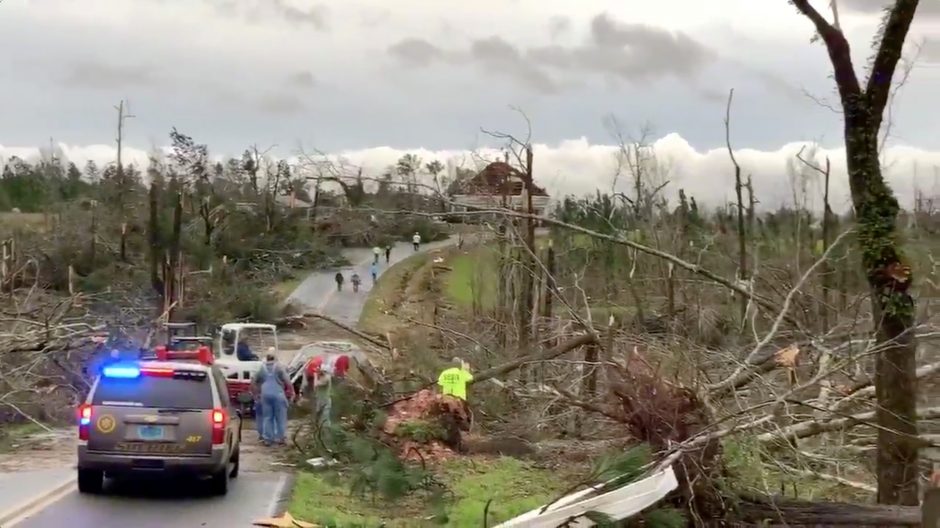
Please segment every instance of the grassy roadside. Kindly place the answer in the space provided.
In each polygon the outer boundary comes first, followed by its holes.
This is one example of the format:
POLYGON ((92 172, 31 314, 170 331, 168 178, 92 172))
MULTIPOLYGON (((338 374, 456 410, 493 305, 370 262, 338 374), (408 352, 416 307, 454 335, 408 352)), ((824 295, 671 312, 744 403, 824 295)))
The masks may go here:
POLYGON ((452 270, 447 276, 445 290, 447 297, 457 305, 463 308, 472 308, 476 302, 480 307, 485 309, 495 306, 498 283, 497 276, 497 251, 489 246, 474 246, 454 256, 448 264, 452 270))
POLYGON ((43 431, 42 427, 30 422, 25 423, 0 426, 0 454, 8 453, 15 449, 19 443, 27 440, 32 435, 39 433, 43 431))
POLYGON ((434 468, 434 472, 450 491, 443 500, 434 500, 425 493, 418 493, 392 503, 376 498, 351 495, 341 472, 301 472, 298 476, 288 511, 297 518, 329 527, 342 528, 385 526, 389 528, 407 528, 441 526, 457 528, 484 526, 483 514, 487 501, 492 500, 489 509, 489 527, 537 507, 554 498, 566 487, 567 481, 558 477, 556 471, 539 468, 530 463, 507 457, 465 457, 444 462, 434 468))
POLYGON ((271 289, 281 303, 285 302, 288 298, 303 281, 306 276, 311 273, 308 271, 298 271, 293 273, 291 278, 274 284, 271 289))
POLYGON ((8 236, 17 231, 46 232, 49 228, 52 220, 50 216, 43 213, 32 213, 0 212, 0 236, 8 236))
MULTIPOLYGON (((452 270, 448 275, 445 286, 445 293, 449 300, 459 307, 466 309, 472 309, 475 305, 482 310, 489 310, 495 307, 497 301, 498 275, 498 247, 492 244, 471 245, 461 252, 455 252, 448 264, 452 270)), ((549 236, 537 236, 535 240, 535 251, 541 256, 549 244, 549 236)))
POLYGON ((383 335, 390 330, 401 324, 394 316, 384 313, 392 309, 403 300, 405 290, 413 274, 427 263, 431 257, 431 253, 419 253, 397 263, 392 266, 380 276, 377 283, 370 292, 360 316, 358 328, 365 332, 378 335, 383 335))

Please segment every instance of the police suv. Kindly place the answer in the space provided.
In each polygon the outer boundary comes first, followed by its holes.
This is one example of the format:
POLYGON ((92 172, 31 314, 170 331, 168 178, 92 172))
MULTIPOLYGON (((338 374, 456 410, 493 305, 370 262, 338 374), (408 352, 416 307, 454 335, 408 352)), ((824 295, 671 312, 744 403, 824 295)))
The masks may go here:
POLYGON ((169 351, 164 347, 157 347, 154 358, 128 362, 116 362, 103 366, 84 403, 78 408, 79 432, 77 473, 79 491, 83 493, 101 493, 105 477, 128 477, 149 475, 172 476, 182 475, 208 479, 211 493, 222 495, 227 493, 230 478, 237 477, 242 424, 240 412, 231 405, 224 376, 214 363, 211 351, 203 346, 194 351, 169 351))

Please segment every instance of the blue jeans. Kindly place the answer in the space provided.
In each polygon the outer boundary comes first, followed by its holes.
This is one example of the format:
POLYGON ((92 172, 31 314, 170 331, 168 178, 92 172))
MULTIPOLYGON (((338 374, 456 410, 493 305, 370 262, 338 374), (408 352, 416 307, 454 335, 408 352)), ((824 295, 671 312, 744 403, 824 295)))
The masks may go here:
POLYGON ((255 400, 254 407, 255 419, 256 423, 256 427, 259 437, 263 438, 264 423, 264 419, 263 406, 260 398, 255 400))
POLYGON ((262 394, 262 403, 263 423, 261 432, 263 440, 270 442, 280 442, 286 440, 286 431, 288 402, 284 394, 262 394))

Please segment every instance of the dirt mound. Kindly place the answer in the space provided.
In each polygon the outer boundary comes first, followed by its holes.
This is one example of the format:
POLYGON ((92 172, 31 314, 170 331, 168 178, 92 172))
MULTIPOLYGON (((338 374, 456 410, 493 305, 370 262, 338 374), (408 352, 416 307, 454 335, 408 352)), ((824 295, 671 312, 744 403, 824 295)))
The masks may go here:
POLYGON ((468 408, 462 400, 451 396, 436 394, 427 389, 415 393, 411 398, 397 402, 390 407, 382 430, 399 448, 401 458, 417 461, 440 460, 450 458, 464 451, 464 433, 469 430, 471 421, 468 408))

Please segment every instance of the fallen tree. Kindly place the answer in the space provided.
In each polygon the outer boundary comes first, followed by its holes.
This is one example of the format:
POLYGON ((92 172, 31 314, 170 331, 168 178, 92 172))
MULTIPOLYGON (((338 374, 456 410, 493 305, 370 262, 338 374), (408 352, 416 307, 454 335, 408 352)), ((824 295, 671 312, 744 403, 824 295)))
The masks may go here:
POLYGON ((912 506, 898 506, 864 505, 844 503, 813 502, 779 498, 763 498, 752 497, 741 500, 737 505, 736 518, 742 522, 753 523, 762 526, 875 526, 884 527, 921 526, 921 517, 920 508, 912 506))

